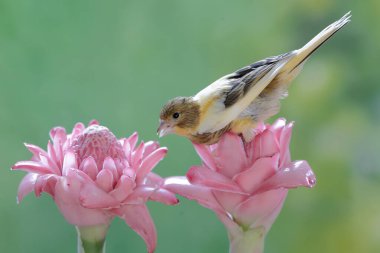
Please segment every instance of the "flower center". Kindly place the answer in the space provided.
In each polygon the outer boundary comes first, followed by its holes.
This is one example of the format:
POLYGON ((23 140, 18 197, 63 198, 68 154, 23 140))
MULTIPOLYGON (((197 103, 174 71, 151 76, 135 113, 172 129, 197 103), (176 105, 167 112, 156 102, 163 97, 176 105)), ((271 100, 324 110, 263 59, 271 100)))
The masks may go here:
POLYGON ((85 129, 82 133, 75 137, 72 142, 70 148, 76 155, 78 164, 80 164, 86 158, 90 156, 94 158, 96 162, 99 169, 101 169, 105 158, 110 157, 115 160, 121 161, 125 159, 125 155, 120 144, 117 139, 111 131, 107 128, 103 126, 95 125, 91 125, 85 129))

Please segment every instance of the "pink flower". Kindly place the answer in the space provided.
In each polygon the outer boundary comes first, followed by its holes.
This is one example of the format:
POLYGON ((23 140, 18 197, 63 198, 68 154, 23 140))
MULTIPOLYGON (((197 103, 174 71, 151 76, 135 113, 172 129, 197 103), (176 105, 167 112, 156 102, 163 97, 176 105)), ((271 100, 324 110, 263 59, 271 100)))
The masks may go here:
POLYGON ((47 151, 31 144, 24 144, 34 156, 30 160, 17 162, 11 169, 16 170, 22 170, 29 173, 21 181, 18 192, 18 201, 22 200, 25 195, 33 191, 38 197, 43 192, 49 193, 68 222, 81 228, 99 226, 107 227, 112 219, 116 216, 120 217, 145 240, 149 252, 153 252, 156 244, 156 232, 154 224, 145 203, 149 200, 158 201, 170 205, 178 203, 176 197, 169 191, 161 187, 163 179, 151 171, 166 154, 168 149, 159 147, 158 143, 150 141, 136 146, 138 139, 137 132, 127 138, 118 140, 109 129, 93 121, 87 128, 81 123, 76 124, 71 134, 66 134, 66 130, 61 127, 54 128, 49 132, 52 142, 48 142, 47 151))
POLYGON ((285 119, 279 119, 272 125, 260 125, 255 131, 255 136, 251 142, 246 143, 238 136, 231 133, 225 134, 219 142, 210 146, 194 144, 196 150, 203 161, 203 165, 191 167, 187 173, 186 177, 174 177, 166 179, 165 184, 166 188, 187 198, 196 200, 202 205, 213 210, 224 224, 228 230, 230 242, 230 253, 263 252, 263 239, 280 211, 287 195, 288 189, 302 186, 313 187, 316 181, 315 175, 306 161, 291 161, 289 149, 290 138, 293 124, 286 124, 285 119))

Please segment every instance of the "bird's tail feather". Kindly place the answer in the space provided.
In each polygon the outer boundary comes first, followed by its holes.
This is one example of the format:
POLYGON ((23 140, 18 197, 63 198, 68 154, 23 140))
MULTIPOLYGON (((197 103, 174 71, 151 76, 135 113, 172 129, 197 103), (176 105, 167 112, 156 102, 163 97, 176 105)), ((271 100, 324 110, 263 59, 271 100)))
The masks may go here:
POLYGON ((296 51, 298 53, 286 64, 285 68, 290 69, 289 73, 290 72, 295 69, 299 66, 316 50, 331 37, 345 25, 350 21, 351 16, 351 12, 348 12, 340 19, 333 23, 328 26, 317 35, 304 46, 296 51))

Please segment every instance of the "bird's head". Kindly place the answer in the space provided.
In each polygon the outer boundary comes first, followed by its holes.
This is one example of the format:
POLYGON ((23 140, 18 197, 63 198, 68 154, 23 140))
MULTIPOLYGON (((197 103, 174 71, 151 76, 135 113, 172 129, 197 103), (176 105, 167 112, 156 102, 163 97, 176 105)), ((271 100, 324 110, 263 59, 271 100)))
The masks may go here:
POLYGON ((162 109, 160 115, 160 124, 157 130, 157 134, 161 137, 166 135, 172 133, 185 136, 187 135, 198 126, 199 122, 200 114, 200 107, 198 103, 191 97, 176 97, 168 102, 162 109))

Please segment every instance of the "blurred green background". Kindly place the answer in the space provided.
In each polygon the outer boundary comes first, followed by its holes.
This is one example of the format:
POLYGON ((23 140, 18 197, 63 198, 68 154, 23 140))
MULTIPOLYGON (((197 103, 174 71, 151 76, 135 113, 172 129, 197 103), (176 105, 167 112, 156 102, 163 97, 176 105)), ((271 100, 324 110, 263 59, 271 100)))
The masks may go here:
MULTIPOLYGON (((45 147, 50 127, 61 125, 70 130, 76 121, 87 122, 95 117, 120 137, 127 136, 137 129, 144 140, 157 140, 156 130, 160 108, 168 99, 178 95, 191 95, 221 76, 259 59, 292 50, 301 46, 328 24, 352 9, 352 21, 310 59, 290 90, 290 97, 284 101, 280 115, 296 122, 291 145, 293 159, 307 159, 317 175, 318 183, 314 189, 299 189, 291 191, 282 211, 267 237, 265 253, 293 253, 380 252, 380 89, 378 68, 380 60, 380 0, 359 1, 301 0, 279 1, 228 1, 178 0, 114 1, 74 0, 59 1, 45 0, 34 1, 0 0, 0 252, 76 252, 76 231, 63 218, 49 196, 45 195, 38 199, 31 194, 18 206, 15 201, 18 184, 25 173, 8 170, 13 163, 30 157, 22 142, 33 143, 45 147)), ((182 198, 181 205, 174 207, 153 203, 149 204, 158 232, 157 253, 187 252, 216 253, 228 252, 228 242, 225 230, 212 212, 182 198)), ((163 176, 184 175, 190 165, 201 163, 187 139, 169 135, 159 142, 170 149, 165 160, 154 170, 163 176)), ((107 243, 107 252, 146 252, 144 242, 120 220, 116 219, 111 226, 107 243)))

